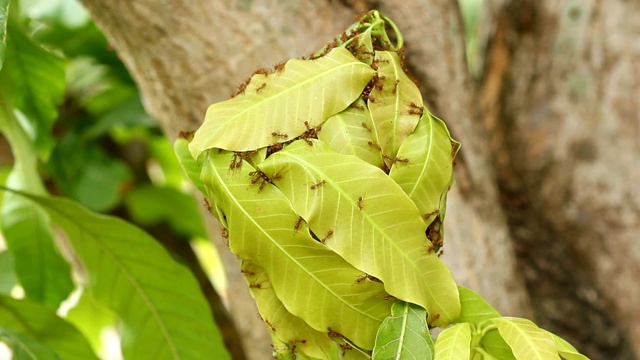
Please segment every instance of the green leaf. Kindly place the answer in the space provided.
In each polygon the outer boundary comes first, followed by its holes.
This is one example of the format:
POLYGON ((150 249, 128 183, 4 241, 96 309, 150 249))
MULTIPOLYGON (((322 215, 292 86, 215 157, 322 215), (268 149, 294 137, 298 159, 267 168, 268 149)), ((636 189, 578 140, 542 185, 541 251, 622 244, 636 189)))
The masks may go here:
MULTIPOLYGON (((15 273, 27 297, 55 308, 67 297, 74 287, 70 274, 70 267, 60 255, 55 245, 49 219, 46 213, 30 202, 12 193, 0 191, 3 196, 2 206, 0 210, 0 226, 13 257, 15 273)), ((45 193, 38 171, 38 162, 35 149, 21 125, 7 104, 0 103, 0 129, 9 142, 15 159, 14 166, 4 185, 20 190, 27 190, 41 194, 45 193)))
POLYGON ((404 72, 398 54, 390 51, 375 51, 375 61, 378 67, 377 76, 368 100, 368 104, 377 136, 377 143, 381 146, 387 165, 391 166, 402 143, 414 130, 422 114, 424 106, 421 94, 418 88, 404 72))
POLYGON ((378 167, 383 163, 381 153, 378 148, 372 146, 375 139, 375 135, 370 113, 365 107, 365 102, 360 98, 350 106, 350 107, 338 114, 331 117, 323 124, 321 129, 318 133, 318 139, 324 142, 337 152, 343 154, 350 155, 354 155, 366 162, 378 167))
POLYGON ((589 360, 589 358, 580 353, 580 352, 567 341, 560 337, 552 333, 547 331, 552 337, 556 345, 559 354, 564 358, 568 360, 589 360))
POLYGON ((429 332, 429 328, 426 320, 427 316, 427 311, 417 305, 398 300, 392 307, 390 316, 383 323, 379 329, 376 339, 376 345, 373 352, 373 360, 384 359, 433 359, 434 355, 434 344, 429 332))
POLYGON ((274 182, 290 201, 295 211, 307 221, 311 230, 320 238, 325 238, 324 243, 357 268, 381 280, 388 292, 399 299, 417 304, 428 310, 430 325, 443 326, 455 320, 459 316, 460 306, 458 290, 449 270, 432 250, 432 245, 425 236, 423 223, 417 208, 400 187, 381 170, 353 156, 338 154, 321 141, 313 140, 311 147, 304 141, 296 141, 266 159, 260 167, 274 182))
POLYGON ((504 360, 517 360, 511 348, 501 336, 497 329, 488 331, 480 340, 479 346, 492 356, 497 359, 504 360))
POLYGON ((118 218, 94 214, 76 203, 66 199, 47 198, 20 193, 41 206, 47 211, 55 223, 64 229, 75 252, 86 268, 88 275, 87 287, 96 300, 119 315, 123 322, 122 335, 123 357, 131 359, 147 358, 198 359, 207 357, 228 358, 218 330, 214 325, 212 314, 192 273, 185 267, 175 262, 162 246, 140 229, 118 218))
POLYGON ((102 347, 102 330, 108 326, 115 325, 117 321, 116 315, 104 308, 99 306, 88 291, 83 291, 76 305, 67 313, 66 319, 78 329, 86 338, 91 345, 94 351, 99 352, 102 347))
POLYGON ((471 325, 467 323, 459 323, 461 324, 456 324, 442 331, 438 336, 435 345, 435 359, 438 360, 470 359, 471 349, 471 341, 472 337, 471 330, 471 325))
POLYGON ((328 54, 316 60, 289 60, 282 71, 267 75, 258 74, 253 76, 244 93, 226 101, 211 105, 207 111, 204 123, 198 130, 189 146, 192 155, 195 159, 205 150, 213 147, 236 151, 254 150, 299 136, 309 128, 318 126, 331 116, 340 112, 360 96, 361 92, 375 72, 367 65, 359 61, 344 48, 335 48, 328 54))
POLYGON ((307 356, 318 358, 326 358, 330 357, 331 340, 326 333, 315 330, 302 320, 289 312, 277 296, 265 270, 244 259, 242 266, 242 272, 245 276, 249 285, 249 289, 256 302, 262 318, 265 322, 268 329, 286 348, 285 352, 298 356, 300 351, 307 356))
POLYGON ((209 151, 203 167, 202 180, 210 189, 209 198, 219 206, 228 228, 230 250, 240 257, 251 261, 265 270, 277 295, 289 312, 302 319, 316 331, 326 332, 330 327, 363 348, 372 350, 376 330, 390 311, 391 302, 384 300, 386 294, 381 284, 368 281, 356 282, 363 274, 332 251, 313 239, 310 235, 306 225, 293 210, 287 198, 271 184, 252 183, 251 171, 255 171, 245 160, 232 171, 228 167, 235 155, 227 152, 209 151))
POLYGON ((414 202, 420 211, 426 224, 430 224, 439 213, 444 213, 443 206, 443 197, 445 197, 453 178, 453 158, 455 154, 452 140, 444 122, 426 112, 421 118, 414 131, 401 145, 397 155, 398 160, 392 165, 389 176, 398 183, 405 192, 414 202))
POLYGON ((51 349, 41 343, 26 335, 0 327, 0 340, 3 340, 9 347, 12 351, 12 360, 62 360, 62 358, 51 349))
MULTIPOLYGON (((0 225, 8 247, 13 256, 16 275, 28 298, 41 302, 55 309, 68 296, 74 286, 70 276, 71 272, 70 267, 59 253, 54 241, 54 237, 49 219, 46 213, 33 203, 13 193, 5 192, 1 211, 0 225)), ((20 169, 14 169, 7 184, 16 188, 24 188, 20 183, 20 169)))
POLYGON ((9 295, 17 283, 16 274, 15 275, 13 256, 11 252, 7 250, 3 250, 5 251, 0 251, 0 294, 5 295, 9 295))
POLYGON ((518 318, 509 318, 505 317, 490 320, 496 325, 500 334, 509 345, 518 360, 560 360, 555 342, 552 336, 546 331, 541 329, 529 320, 518 318))
POLYGON ((0 296, 0 327, 18 333, 22 333, 52 349, 63 358, 69 360, 82 360, 97 359, 86 340, 75 327, 56 315, 55 311, 30 300, 19 300, 4 296, 0 296))
POLYGON ((7 22, 9 7, 9 0, 0 0, 0 70, 2 69, 5 55, 6 39, 6 34, 7 22))
POLYGON ((193 195, 184 193, 173 188, 140 185, 130 191, 124 201, 125 206, 134 220, 142 224, 150 226, 165 222, 176 232, 189 237, 196 236, 204 238, 208 236, 205 228, 196 202, 193 195))
POLYGON ((471 323, 479 323, 483 321, 500 317, 501 315, 492 307, 480 295, 469 289, 461 286, 458 286, 460 296, 461 308, 460 316, 456 321, 456 323, 460 323, 464 322, 471 323))
POLYGON ((4 64, 0 73, 0 97, 11 106, 18 108, 26 117, 31 124, 31 131, 30 135, 34 140, 40 155, 46 157, 53 143, 50 131, 53 123, 57 116, 57 106, 61 101, 64 89, 65 72, 62 58, 42 48, 28 35, 19 22, 17 12, 10 12, 8 21, 4 64))
POLYGON ((188 179, 191 181, 202 194, 206 194, 207 192, 204 185, 200 179, 200 175, 201 169, 197 162, 191 155, 188 148, 189 143, 186 139, 182 138, 178 138, 174 143, 174 151, 179 163, 188 179))

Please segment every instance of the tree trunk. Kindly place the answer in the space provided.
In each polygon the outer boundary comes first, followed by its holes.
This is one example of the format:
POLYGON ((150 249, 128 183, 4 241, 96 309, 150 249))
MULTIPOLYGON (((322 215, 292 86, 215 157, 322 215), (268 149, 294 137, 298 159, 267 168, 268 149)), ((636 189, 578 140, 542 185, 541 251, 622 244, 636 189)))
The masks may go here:
POLYGON ((585 343, 583 348, 595 358, 633 359, 629 344, 640 354, 640 288, 637 281, 640 271, 640 160, 640 43, 636 40, 640 30, 640 3, 631 1, 567 1, 515 1, 496 12, 497 26, 490 49, 483 88, 477 96, 485 106, 483 120, 491 136, 493 164, 498 174, 498 184, 521 265, 525 271, 535 313, 541 325, 564 330, 568 339, 585 343))
MULTIPOLYGON (((567 338, 593 358, 634 358, 630 345, 640 354, 639 304, 640 290, 633 281, 639 274, 640 241, 640 193, 631 186, 640 183, 640 110, 637 99, 640 92, 640 44, 634 39, 640 31, 640 7, 635 1, 616 1, 605 7, 601 1, 570 1, 558 6, 555 1, 495 1, 486 10, 487 50, 480 82, 472 79, 467 70, 463 26, 456 3, 442 0, 378 1, 380 11, 397 22, 406 39, 408 60, 432 112, 446 121, 456 139, 464 143, 456 167, 457 182, 449 196, 444 260, 449 264, 458 282, 479 292, 504 315, 535 316, 540 325, 567 338)), ((221 1, 83 0, 95 19, 112 43, 140 86, 146 108, 159 122, 171 141, 182 130, 195 130, 202 121, 207 105, 227 98, 241 81, 258 68, 310 53, 332 39, 354 21, 356 13, 370 8, 368 1, 225 1, 221 1)), ((228 304, 249 359, 270 359, 270 341, 240 273, 237 259, 230 253, 212 222, 214 241, 226 267, 229 284, 228 304)))

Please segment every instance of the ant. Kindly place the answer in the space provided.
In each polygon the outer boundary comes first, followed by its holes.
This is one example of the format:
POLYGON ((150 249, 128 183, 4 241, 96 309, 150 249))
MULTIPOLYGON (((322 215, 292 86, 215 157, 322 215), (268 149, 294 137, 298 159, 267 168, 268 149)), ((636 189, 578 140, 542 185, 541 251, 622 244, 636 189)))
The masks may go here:
POLYGON ((326 183, 325 180, 321 180, 321 181, 317 183, 310 186, 311 189, 314 189, 318 188, 326 183))
POLYGON ((267 183, 272 183, 272 179, 271 179, 263 172, 257 167, 256 166, 256 170, 249 173, 249 175, 251 178, 251 184, 256 185, 254 184, 259 184, 259 190, 257 191, 260 191, 265 187, 267 183))
POLYGON ((369 132, 372 132, 372 128, 364 122, 363 123, 362 121, 361 126, 364 128, 369 132))
POLYGON ((297 232, 300 228, 302 224, 303 219, 302 216, 298 216, 297 220, 294 226, 294 233, 297 232))
POLYGON ((263 83, 258 87, 256 89, 256 93, 259 93, 260 92, 266 87, 267 83, 263 83))
POLYGON ((359 210, 363 210, 364 209, 363 198, 362 196, 359 196, 357 204, 357 206, 359 210))
POLYGON ((422 116, 424 112, 424 107, 420 106, 413 102, 410 102, 409 106, 410 108, 408 112, 409 115, 415 115, 422 116))
POLYGON ((285 139, 289 138, 288 137, 288 134, 284 133, 275 132, 275 131, 270 134, 274 137, 279 137, 285 139))
POLYGON ((251 283, 250 285, 249 283, 249 288, 257 289, 261 289, 261 283, 251 283))
POLYGON ((334 233, 334 231, 333 230, 329 230, 326 234, 324 238, 322 240, 321 238, 321 243, 323 243, 324 244, 327 239, 331 237, 334 233))
POLYGON ((304 124, 307 129, 304 133, 299 136, 299 138, 305 140, 306 143, 310 146, 314 145, 312 144, 314 143, 309 140, 311 138, 317 139, 317 132, 321 130, 321 125, 316 128, 312 128, 309 122, 304 120, 304 124))

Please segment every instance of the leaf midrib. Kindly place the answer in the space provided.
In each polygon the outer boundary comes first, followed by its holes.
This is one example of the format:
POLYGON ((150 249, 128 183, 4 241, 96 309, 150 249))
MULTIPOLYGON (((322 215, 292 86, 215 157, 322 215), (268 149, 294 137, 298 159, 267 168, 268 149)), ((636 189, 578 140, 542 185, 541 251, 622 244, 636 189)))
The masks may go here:
MULTIPOLYGON (((271 235, 255 222, 253 216, 244 210, 244 208, 236 198, 229 189, 229 188, 219 172, 217 166, 213 166, 218 183, 221 184, 227 195, 247 219, 269 239, 272 243, 278 249, 305 273, 309 275, 313 279, 328 292, 341 302, 358 313, 362 314, 376 321, 380 320, 366 312, 364 312, 357 308, 337 294, 329 287, 311 272, 307 271, 305 267, 300 262, 281 246, 278 243, 271 235)), ((249 166, 251 165, 243 161, 245 166, 249 166)), ((266 186, 274 186, 270 184, 266 186)))
MULTIPOLYGON (((149 298, 144 289, 138 282, 136 278, 129 272, 127 267, 122 264, 119 260, 103 243, 81 224, 77 223, 67 216, 65 212, 61 212, 54 205, 49 208, 56 212, 66 219, 68 223, 85 233, 108 255, 130 282, 135 290, 140 296, 152 315, 168 344, 172 354, 175 359, 180 359, 180 357, 177 348, 168 332, 167 328, 153 305, 152 307, 153 302, 149 298)), ((108 221, 113 221, 117 222, 117 220, 106 217, 104 219, 108 221)), ((83 211, 83 209, 78 210, 83 211)))
MULTIPOLYGON (((357 211, 357 213, 362 213, 362 215, 370 225, 380 233, 382 234, 385 240, 385 244, 390 243, 393 247, 399 251, 403 258, 407 259, 414 269, 418 272, 417 262, 410 258, 406 252, 402 251, 401 247, 395 242, 389 241, 390 237, 377 224, 371 220, 371 216, 367 212, 357 211)), ((299 161, 308 172, 311 169, 315 170, 316 174, 326 175, 327 174, 314 165, 308 162, 298 155, 285 151, 280 151, 281 156, 288 156, 299 161)), ((325 186, 329 185, 336 189, 340 196, 349 199, 348 194, 344 191, 328 176, 319 177, 317 178, 326 179, 325 186)), ((446 311, 446 307, 436 300, 436 304, 440 307, 440 311, 449 318, 452 319, 454 318, 446 311)), ((430 286, 425 285, 424 287, 434 301, 437 298, 431 290, 430 286)), ((352 208, 351 214, 356 213, 353 201, 349 202, 352 208)), ((424 284, 426 283, 425 277, 420 277, 420 282, 424 284)), ((312 141, 317 142, 317 140, 313 140, 312 141)))

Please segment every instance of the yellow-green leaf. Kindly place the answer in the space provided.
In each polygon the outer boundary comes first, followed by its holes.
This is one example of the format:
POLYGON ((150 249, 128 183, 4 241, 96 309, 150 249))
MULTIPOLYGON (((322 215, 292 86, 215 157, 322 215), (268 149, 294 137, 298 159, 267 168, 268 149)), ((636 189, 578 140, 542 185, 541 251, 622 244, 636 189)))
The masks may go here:
POLYGON ((512 349, 513 353, 518 360, 560 360, 555 342, 552 336, 546 331, 541 329, 529 320, 520 318, 511 318, 505 317, 490 320, 497 326, 499 332, 502 337, 512 349))
POLYGON ((396 181, 409 197, 414 201, 427 225, 431 223, 437 215, 444 212, 444 203, 443 198, 445 198, 453 178, 453 158, 455 154, 454 143, 445 124, 439 119, 426 112, 421 119, 413 133, 409 135, 401 146, 397 155, 398 159, 391 168, 389 176, 396 181))
POLYGON ((330 358, 331 341, 326 332, 321 332, 312 328, 302 320, 289 312, 278 297, 264 269, 245 259, 242 264, 242 271, 247 280, 251 294, 256 301, 259 311, 269 331, 280 340, 281 344, 286 345, 286 351, 297 356, 301 352, 308 356, 316 358, 330 358))
POLYGON ((458 323, 444 330, 439 334, 435 344, 435 360, 465 360, 470 359, 471 349, 471 340, 472 336, 471 331, 471 325, 467 323, 458 323))
POLYGON ((490 305, 480 295, 469 289, 458 285, 461 303, 461 310, 459 318, 455 321, 458 323, 464 322, 473 323, 479 323, 486 320, 500 317, 500 314, 490 305))
POLYGON ((574 347, 567 341, 560 337, 552 333, 547 331, 552 337, 555 343, 559 353, 564 358, 568 360, 589 360, 589 358, 582 354, 574 347))
POLYGON ((375 60, 378 70, 376 80, 368 100, 368 104, 376 131, 378 137, 377 141, 380 146, 385 157, 385 162, 390 166, 404 140, 413 132, 424 110, 424 105, 420 91, 410 78, 404 72, 398 54, 390 51, 375 51, 375 60))
POLYGON ((211 105, 207 111, 203 125, 199 128, 189 146, 192 155, 195 159, 203 151, 212 147, 236 151, 253 150, 292 139, 306 131, 308 127, 316 127, 331 116, 340 112, 356 100, 373 75, 374 70, 358 60, 345 48, 335 48, 328 54, 316 60, 289 60, 282 71, 267 75, 255 74, 245 92, 231 99, 211 105))
POLYGON ((302 319, 315 330, 325 332, 330 328, 345 336, 362 348, 372 349, 377 328, 390 312, 391 302, 385 300, 386 295, 382 284, 366 281, 356 282, 363 274, 335 253, 312 238, 306 225, 293 210, 287 198, 273 185, 259 180, 250 164, 242 159, 242 165, 230 170, 229 165, 234 155, 227 152, 210 151, 203 165, 202 181, 210 188, 209 198, 215 201, 227 223, 229 235, 229 244, 231 251, 265 269, 277 295, 289 312, 302 319))
POLYGON ((322 129, 318 133, 318 139, 323 141, 338 153, 349 155, 354 155, 366 162, 378 167, 382 165, 383 162, 380 150, 372 144, 376 139, 370 113, 365 107, 365 102, 360 98, 351 106, 342 112, 331 117, 322 125, 322 129))
POLYGON ((443 326, 458 318, 460 307, 458 291, 449 270, 432 250, 432 245, 425 236, 423 223, 415 205, 395 182, 381 170, 353 156, 338 154, 321 141, 314 140, 311 147, 304 141, 297 141, 266 159, 261 165, 261 169, 273 179, 275 184, 288 198, 296 212, 307 221, 311 230, 329 247, 357 268, 382 280, 389 293, 403 300, 417 304, 427 309, 432 325, 443 326))

